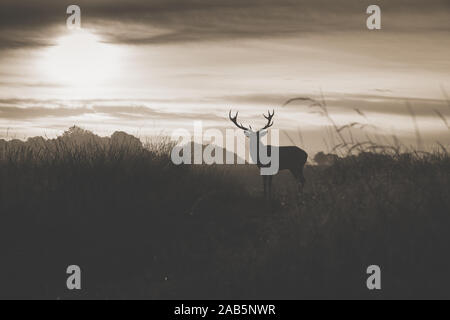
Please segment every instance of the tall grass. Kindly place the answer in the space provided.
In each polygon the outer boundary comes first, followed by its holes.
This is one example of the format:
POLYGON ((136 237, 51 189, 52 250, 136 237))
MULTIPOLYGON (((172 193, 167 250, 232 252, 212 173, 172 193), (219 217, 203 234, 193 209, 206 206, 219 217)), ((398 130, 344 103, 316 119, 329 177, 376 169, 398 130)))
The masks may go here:
MULTIPOLYGON (((421 154, 426 154, 430 155, 436 152, 445 154, 449 152, 446 147, 437 140, 434 146, 425 147, 415 111, 409 102, 410 101, 406 101, 406 107, 410 115, 416 139, 416 145, 412 146, 401 142, 399 138, 394 134, 390 136, 381 134, 382 129, 370 122, 368 117, 360 108, 354 108, 355 113, 361 117, 364 121, 356 121, 342 125, 337 124, 330 111, 326 99, 321 91, 319 99, 315 99, 307 97, 299 97, 290 99, 283 103, 282 108, 297 102, 306 105, 308 112, 321 116, 329 124, 325 126, 326 136, 323 140, 324 144, 328 148, 330 153, 344 157, 364 152, 368 152, 398 155, 405 153, 413 153, 418 156, 421 154), (357 138, 356 135, 364 137, 363 139, 357 138)), ((445 126, 450 134, 450 127, 446 116, 441 112, 437 110, 433 110, 437 121, 441 121, 445 126)), ((442 86, 442 90, 446 103, 450 111, 450 101, 447 93, 442 86)), ((302 137, 301 129, 298 127, 298 135, 302 137)))
MULTIPOLYGON (((351 128, 364 129, 364 125, 356 123, 340 127, 333 120, 324 101, 312 105, 331 121, 338 156, 330 166, 309 166, 306 171, 308 186, 296 201, 283 202, 278 194, 271 207, 263 202, 260 194, 250 192, 242 183, 253 173, 249 166, 174 166, 168 157, 173 144, 163 138, 142 144, 133 137, 120 133, 108 138, 101 138, 75 127, 58 139, 48 140, 38 138, 27 141, 0 141, 0 247, 3 257, 0 269, 0 297, 67 298, 236 298, 387 298, 448 297, 450 259, 447 253, 450 248, 450 159, 444 147, 434 152, 418 152, 397 144, 382 144, 368 136, 367 141, 358 141, 351 136, 351 128), (83 289, 79 294, 65 290, 65 268, 72 264, 79 264, 83 271, 83 289), (383 272, 383 292, 369 292, 365 285, 367 265, 380 264, 383 272)), ((275 185, 289 182, 276 177, 275 185)))

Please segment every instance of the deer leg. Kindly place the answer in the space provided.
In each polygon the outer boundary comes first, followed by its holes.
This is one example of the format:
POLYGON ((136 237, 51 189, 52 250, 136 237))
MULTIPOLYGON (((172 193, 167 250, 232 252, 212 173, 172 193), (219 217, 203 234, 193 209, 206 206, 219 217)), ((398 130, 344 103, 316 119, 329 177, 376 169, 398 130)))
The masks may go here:
POLYGON ((268 176, 268 181, 269 197, 268 195, 270 201, 272 198, 272 182, 273 176, 269 175, 271 176, 268 176))
POLYGON ((299 180, 298 178, 300 190, 303 194, 303 190, 305 186, 306 180, 303 173, 303 168, 301 168, 299 174, 299 180))
POLYGON ((302 172, 301 185, 302 183, 302 189, 305 187, 306 183, 306 178, 305 180, 304 176, 302 172))
POLYGON ((297 186, 299 194, 302 193, 303 193, 304 183, 305 185, 305 179, 303 174, 303 170, 304 169, 301 168, 292 170, 291 171, 297 183, 297 186))
POLYGON ((266 178, 267 178, 266 176, 262 176, 263 183, 264 195, 264 199, 268 198, 267 197, 267 187, 266 178))

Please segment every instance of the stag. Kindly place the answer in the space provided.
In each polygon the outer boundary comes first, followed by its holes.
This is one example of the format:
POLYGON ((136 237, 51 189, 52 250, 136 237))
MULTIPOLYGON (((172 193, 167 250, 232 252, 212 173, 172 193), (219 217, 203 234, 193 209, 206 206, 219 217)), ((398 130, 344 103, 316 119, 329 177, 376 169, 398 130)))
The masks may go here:
MULTIPOLYGON (((284 170, 290 170, 290 171, 296 180, 300 193, 303 189, 306 181, 304 177, 303 169, 307 161, 308 155, 304 150, 294 146, 278 146, 264 145, 260 139, 267 134, 269 128, 270 128, 274 125, 273 118, 275 114, 274 110, 271 114, 268 110, 268 115, 262 114, 267 121, 267 124, 262 128, 256 131, 253 130, 251 126, 247 127, 238 122, 238 116, 239 112, 233 117, 230 109, 229 115, 229 119, 233 122, 235 126, 244 131, 244 134, 249 138, 250 150, 254 150, 257 152, 249 152, 252 159, 257 165, 259 169, 266 167, 267 165, 262 162, 260 158, 261 153, 269 156, 278 150, 279 158, 279 171, 284 170)), ((264 192, 264 198, 270 200, 272 195, 272 181, 273 175, 262 175, 264 192)))

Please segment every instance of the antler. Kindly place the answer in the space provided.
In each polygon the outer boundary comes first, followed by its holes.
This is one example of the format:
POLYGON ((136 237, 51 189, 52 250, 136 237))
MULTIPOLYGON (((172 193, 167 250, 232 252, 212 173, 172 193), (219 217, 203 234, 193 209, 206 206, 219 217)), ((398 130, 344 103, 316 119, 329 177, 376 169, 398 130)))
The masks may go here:
POLYGON ((237 122, 238 113, 240 112, 236 112, 236 115, 233 117, 232 118, 231 111, 230 109, 229 115, 229 119, 239 128, 245 131, 247 131, 250 129, 245 127, 242 124, 237 122))
POLYGON ((263 114, 264 118, 268 121, 266 125, 266 126, 259 130, 264 130, 269 128, 273 126, 274 122, 273 123, 272 119, 275 113, 273 109, 272 115, 269 110, 268 113, 268 115, 263 114))

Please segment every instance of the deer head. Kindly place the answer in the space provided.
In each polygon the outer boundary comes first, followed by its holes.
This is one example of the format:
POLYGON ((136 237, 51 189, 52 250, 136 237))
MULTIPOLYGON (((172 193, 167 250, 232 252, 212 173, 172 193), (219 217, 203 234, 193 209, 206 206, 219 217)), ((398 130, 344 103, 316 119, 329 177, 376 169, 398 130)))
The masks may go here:
POLYGON ((229 115, 229 119, 235 124, 235 126, 244 131, 244 134, 249 138, 250 154, 253 161, 260 167, 268 165, 270 162, 271 147, 268 153, 268 146, 266 146, 261 142, 260 138, 266 135, 269 128, 273 126, 274 122, 273 123, 274 112, 273 110, 271 114, 269 110, 267 115, 263 115, 267 122, 265 126, 258 130, 253 130, 251 126, 246 127, 237 121, 238 113, 233 117, 230 109, 229 115))
POLYGON ((252 136, 261 137, 267 134, 267 129, 268 129, 273 126, 274 122, 273 123, 274 111, 271 114, 269 110, 267 115, 263 114, 264 118, 267 120, 267 124, 262 128, 258 130, 254 131, 251 126, 247 127, 243 126, 240 122, 239 124, 237 119, 239 112, 236 112, 236 114, 233 118, 232 114, 231 109, 229 113, 229 118, 235 125, 235 126, 244 131, 244 133, 247 137, 251 138, 252 136))

